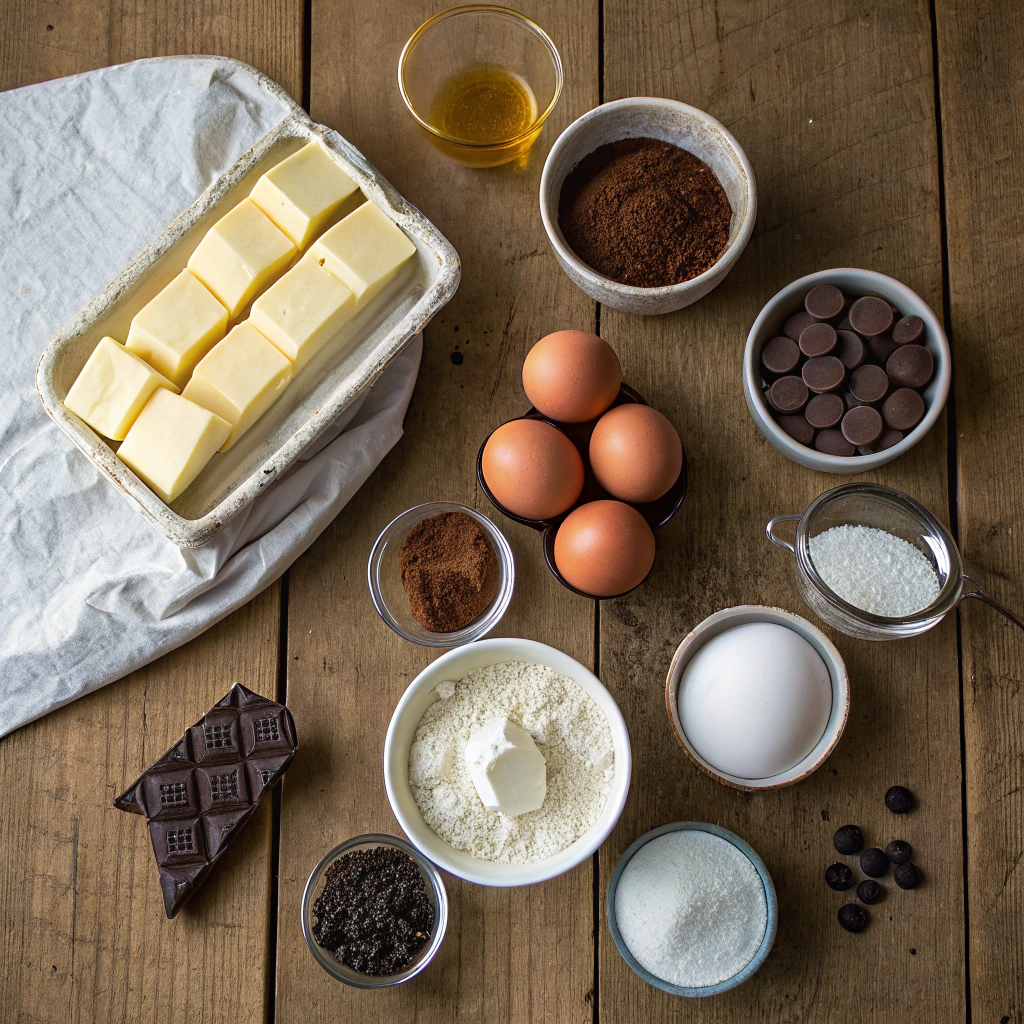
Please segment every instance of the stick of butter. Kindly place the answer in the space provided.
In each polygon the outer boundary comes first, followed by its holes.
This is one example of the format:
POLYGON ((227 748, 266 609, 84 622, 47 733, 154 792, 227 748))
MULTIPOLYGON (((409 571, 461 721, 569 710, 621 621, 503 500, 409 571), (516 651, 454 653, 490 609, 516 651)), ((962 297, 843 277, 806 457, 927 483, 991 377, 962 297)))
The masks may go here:
POLYGON ((293 361, 296 374, 355 314, 355 299, 351 290, 307 255, 254 302, 250 314, 250 322, 286 356, 293 361))
POLYGON ((219 416, 164 388, 158 388, 140 413, 117 452, 117 456, 127 465, 168 504, 188 487, 230 435, 231 425, 219 416))
POLYGON ((188 269, 227 307, 230 319, 235 319, 250 302, 282 273, 298 252, 289 238, 249 199, 244 199, 211 227, 188 261, 188 269))
POLYGON ((64 400, 64 406, 102 435, 113 440, 122 440, 155 390, 162 387, 178 394, 178 388, 144 361, 110 337, 103 337, 93 351, 64 400))
POLYGON ((238 325, 200 361, 183 393, 183 397, 214 413, 233 426, 230 434, 220 450, 226 452, 281 395, 293 377, 292 363, 246 320, 238 325))
POLYGON ((217 341, 224 337, 228 321, 228 313, 224 306, 189 270, 184 270, 133 317, 126 343, 127 348, 150 364, 179 388, 184 386, 195 365, 217 341))
POLYGON ((317 142, 311 142, 263 174, 250 193, 250 198, 301 251, 313 240, 320 234, 346 201, 356 193, 358 186, 317 142))
POLYGON ((400 268, 417 251, 409 237, 372 202, 366 202, 330 229, 311 246, 309 253, 322 267, 349 287, 356 296, 356 310, 366 306, 397 274, 400 268))

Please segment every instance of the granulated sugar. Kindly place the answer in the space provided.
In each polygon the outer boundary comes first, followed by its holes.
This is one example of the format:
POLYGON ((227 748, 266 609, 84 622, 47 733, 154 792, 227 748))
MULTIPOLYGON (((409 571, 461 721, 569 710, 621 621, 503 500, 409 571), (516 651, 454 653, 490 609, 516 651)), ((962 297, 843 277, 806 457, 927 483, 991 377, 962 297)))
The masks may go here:
POLYGON ((938 597, 940 589, 938 577, 929 559, 914 545, 882 529, 858 525, 843 525, 828 529, 809 540, 811 559, 821 578, 837 595, 856 607, 877 615, 892 617, 909 616, 927 607, 938 597))
POLYGON ((436 687, 440 698, 426 710, 419 724, 409 754, 409 780, 414 798, 428 826, 448 844, 479 859, 508 864, 526 864, 547 858, 569 847, 595 824, 605 805, 614 773, 614 754, 610 726, 599 706, 575 681, 545 666, 519 661, 496 664, 473 671, 457 682, 443 682, 436 687), (469 736, 489 719, 506 717, 529 732, 546 761, 547 791, 541 808, 512 818, 484 808, 463 756, 469 736))
POLYGON ((648 971, 671 984, 692 988, 711 986, 733 977, 751 961, 760 946, 767 926, 767 902, 763 882, 751 861, 729 841, 699 829, 668 832, 647 842, 628 862, 619 879, 615 897, 615 918, 621 937, 636 960, 648 971))

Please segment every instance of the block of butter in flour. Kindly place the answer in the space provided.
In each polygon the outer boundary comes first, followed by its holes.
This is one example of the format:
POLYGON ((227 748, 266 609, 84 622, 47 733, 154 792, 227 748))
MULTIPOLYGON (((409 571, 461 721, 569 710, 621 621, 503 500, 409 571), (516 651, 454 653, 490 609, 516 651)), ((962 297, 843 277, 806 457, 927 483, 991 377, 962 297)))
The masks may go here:
POLYGON ((282 394, 293 376, 292 363, 247 320, 238 325, 200 361, 183 393, 183 397, 218 415, 232 426, 231 432, 220 451, 227 451, 282 394))
POLYGON ((166 502, 171 502, 188 487, 230 435, 231 425, 221 417, 166 389, 157 388, 141 412, 117 452, 117 456, 132 469, 166 502))
POLYGON ((288 237, 249 199, 244 199, 211 227, 188 261, 188 268, 227 308, 231 319, 235 319, 250 302, 282 273, 298 253, 296 248, 288 237))
POLYGON ((185 384, 195 365, 226 332, 228 320, 228 310, 189 270, 184 270, 133 317, 126 343, 127 348, 143 359, 180 388, 185 384))
POLYGON ((250 314, 250 322, 293 362, 296 373, 351 319, 355 311, 355 298, 350 288, 329 273, 308 254, 254 302, 250 314))
POLYGON ((250 193, 250 198, 300 250, 305 249, 338 214, 347 200, 355 200, 358 186, 338 165, 321 145, 314 140, 263 174, 250 193))
POLYGON ((153 393, 158 388, 165 388, 177 393, 179 389, 140 358, 110 337, 103 337, 93 351, 64 400, 65 407, 78 416, 100 434, 113 440, 122 440, 153 393))
POLYGON ((357 310, 368 304, 394 277, 415 252, 415 246, 402 229, 393 222, 372 202, 366 202, 330 229, 313 244, 309 254, 329 272, 347 285, 355 293, 357 310))
POLYGON ((540 808, 546 795, 546 762, 530 734, 504 716, 489 720, 475 730, 466 743, 464 756, 471 778, 483 804, 487 809, 512 817, 540 808))

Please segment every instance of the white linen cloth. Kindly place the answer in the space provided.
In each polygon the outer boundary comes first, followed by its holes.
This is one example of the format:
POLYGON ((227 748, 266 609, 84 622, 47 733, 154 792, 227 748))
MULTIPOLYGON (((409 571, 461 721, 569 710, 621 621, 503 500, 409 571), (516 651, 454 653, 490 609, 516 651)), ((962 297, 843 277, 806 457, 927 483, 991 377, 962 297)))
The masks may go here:
POLYGON ((33 386, 36 363, 51 337, 238 157, 294 108, 266 89, 249 67, 217 57, 149 59, 0 94, 0 553, 0 736, 155 659, 199 634, 273 582, 339 512, 398 439, 420 365, 421 343, 417 338, 369 391, 293 469, 201 548, 177 549, 142 518, 46 416, 33 386))

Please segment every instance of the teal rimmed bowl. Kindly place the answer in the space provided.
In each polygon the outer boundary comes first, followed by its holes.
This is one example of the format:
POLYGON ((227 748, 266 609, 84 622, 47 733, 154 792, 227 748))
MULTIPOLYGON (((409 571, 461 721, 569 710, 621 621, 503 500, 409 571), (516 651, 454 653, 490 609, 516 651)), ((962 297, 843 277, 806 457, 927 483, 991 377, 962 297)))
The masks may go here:
POLYGON ((643 835, 626 850, 612 874, 608 890, 606 906, 609 925, 613 941, 619 953, 633 972, 649 984, 670 994, 691 998, 696 998, 716 995, 734 988, 746 981, 762 966, 773 945, 777 931, 778 904, 773 882, 762 860, 749 844, 732 832, 713 824, 694 822, 677 822, 656 828, 643 835), (646 970, 632 955, 618 929, 615 911, 615 898, 619 880, 626 866, 634 855, 650 841, 667 833, 684 830, 703 831, 728 841, 747 857, 756 869, 764 887, 767 913, 765 932, 759 947, 750 961, 737 974, 714 985, 692 988, 672 984, 646 970))

